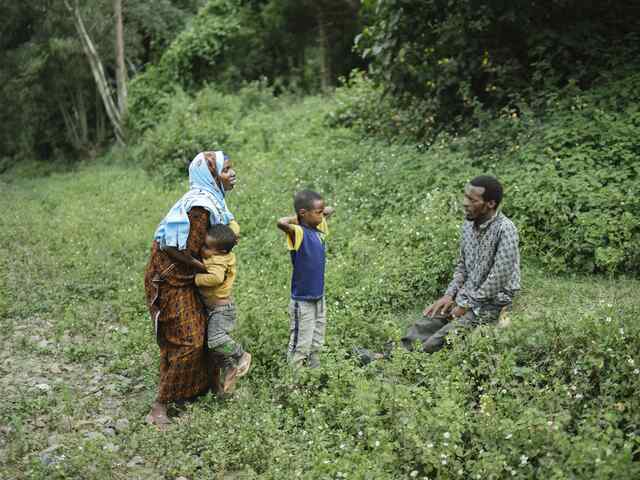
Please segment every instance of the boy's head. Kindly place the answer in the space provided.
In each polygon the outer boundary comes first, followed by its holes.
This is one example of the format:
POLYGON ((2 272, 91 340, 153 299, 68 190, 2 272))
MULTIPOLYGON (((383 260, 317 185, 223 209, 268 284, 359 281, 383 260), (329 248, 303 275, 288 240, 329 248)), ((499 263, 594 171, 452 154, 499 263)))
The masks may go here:
POLYGON ((295 194, 294 199, 294 209, 300 223, 303 223, 308 226, 314 228, 320 225, 324 217, 324 213, 325 205, 324 200, 320 194, 314 191, 308 190, 304 190, 295 194))
POLYGON ((237 243, 237 237, 231 228, 226 225, 218 224, 216 225, 211 225, 208 230, 205 242, 206 247, 212 250, 220 251, 225 253, 229 253, 237 243))

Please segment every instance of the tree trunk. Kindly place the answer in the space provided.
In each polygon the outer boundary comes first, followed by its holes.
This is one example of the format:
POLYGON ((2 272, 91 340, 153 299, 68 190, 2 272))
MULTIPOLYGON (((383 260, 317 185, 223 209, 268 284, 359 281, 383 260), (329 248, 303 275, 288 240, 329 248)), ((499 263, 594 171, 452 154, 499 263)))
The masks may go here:
POLYGON ((124 38, 122 12, 122 0, 113 0, 116 26, 116 78, 117 86, 118 108, 121 120, 125 117, 126 113, 127 97, 127 72, 125 64, 124 45, 124 38))
POLYGON ((87 114, 87 110, 85 106, 83 93, 79 88, 66 104, 59 102, 59 108, 64 121, 67 133, 67 137, 76 151, 84 152, 88 149, 89 141, 89 136, 87 114))
POLYGON ((112 125, 117 141, 122 145, 126 144, 119 110, 114 102, 110 87, 107 81, 103 66, 96 49, 90 37, 87 32, 82 19, 77 2, 72 7, 67 0, 65 0, 65 5, 74 18, 74 24, 81 41, 99 92, 101 96, 107 115, 112 125))
POLYGON ((101 106, 101 100, 99 92, 96 90, 95 100, 96 106, 96 122, 95 126, 96 132, 95 136, 97 145, 101 145, 105 140, 107 136, 104 114, 104 110, 101 106))
POLYGON ((327 90, 330 88, 332 81, 332 68, 330 54, 331 54, 329 42, 329 28, 327 24, 325 16, 320 5, 317 16, 319 35, 320 59, 321 87, 323 91, 327 90))

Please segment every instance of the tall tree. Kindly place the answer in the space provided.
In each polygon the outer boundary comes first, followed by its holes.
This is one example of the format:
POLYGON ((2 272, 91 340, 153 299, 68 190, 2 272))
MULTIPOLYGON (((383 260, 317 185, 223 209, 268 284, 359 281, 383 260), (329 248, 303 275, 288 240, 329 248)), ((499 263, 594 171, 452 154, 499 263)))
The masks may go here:
POLYGON ((72 5, 66 0, 65 5, 73 17, 75 27, 82 44, 98 90, 102 99, 104 106, 118 142, 123 145, 125 144, 125 137, 122 122, 121 112, 116 105, 104 69, 103 64, 93 42, 86 29, 77 0, 72 5))
POLYGON ((117 89, 118 109, 120 114, 120 118, 122 119, 126 116, 127 94, 127 72, 125 64, 124 31, 122 13, 122 0, 113 0, 115 21, 116 25, 116 73, 117 89))

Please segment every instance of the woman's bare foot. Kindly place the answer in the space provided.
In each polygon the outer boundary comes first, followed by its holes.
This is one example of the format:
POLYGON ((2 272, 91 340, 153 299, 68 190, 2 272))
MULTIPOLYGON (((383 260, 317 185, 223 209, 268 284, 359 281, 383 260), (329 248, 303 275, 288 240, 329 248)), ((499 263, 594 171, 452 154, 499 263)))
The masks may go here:
POLYGON ((154 402, 151 409, 150 413, 146 416, 145 420, 147 424, 154 425, 161 430, 165 429, 171 422, 167 414, 167 408, 165 404, 158 402, 154 402))

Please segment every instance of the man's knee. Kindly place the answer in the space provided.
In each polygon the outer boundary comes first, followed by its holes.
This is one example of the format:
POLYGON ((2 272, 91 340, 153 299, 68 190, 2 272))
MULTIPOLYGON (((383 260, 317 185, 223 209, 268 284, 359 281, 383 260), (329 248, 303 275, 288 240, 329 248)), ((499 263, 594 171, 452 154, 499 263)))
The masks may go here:
POLYGON ((434 353, 440 350, 444 347, 445 342, 443 338, 434 338, 432 337, 423 343, 422 352, 427 353, 434 353))

